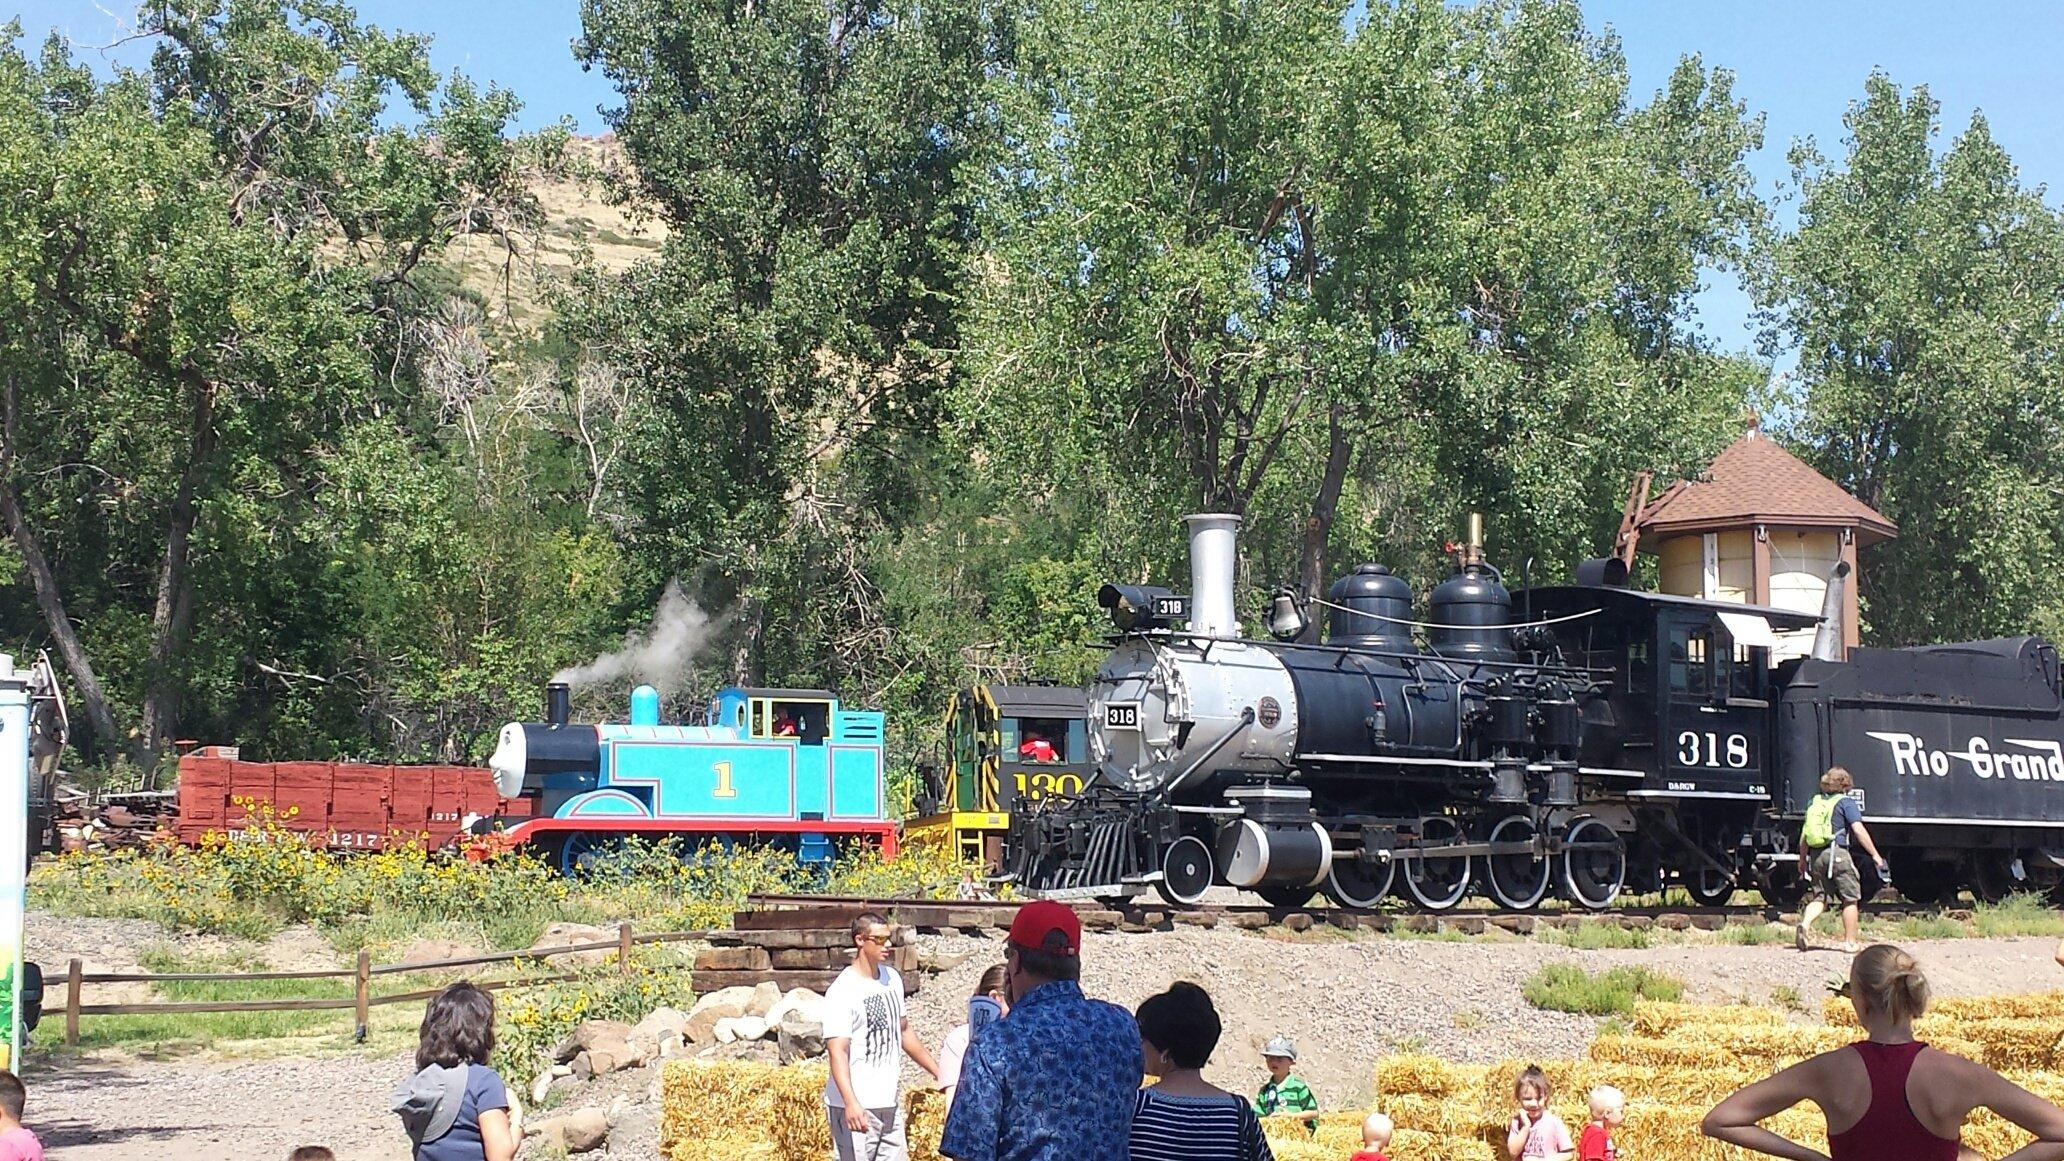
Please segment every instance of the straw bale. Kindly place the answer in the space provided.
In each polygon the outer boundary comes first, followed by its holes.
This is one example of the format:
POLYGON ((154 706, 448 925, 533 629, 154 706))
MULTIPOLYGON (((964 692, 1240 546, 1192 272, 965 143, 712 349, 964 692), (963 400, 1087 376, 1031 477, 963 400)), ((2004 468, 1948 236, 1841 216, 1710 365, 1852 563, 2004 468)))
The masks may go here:
POLYGON ((666 1161, 789 1161, 775 1145, 748 1134, 676 1141, 663 1155, 666 1161))
MULTIPOLYGON (((1951 998, 1938 1001, 1931 1006, 1925 1020, 1939 1018, 1951 1021, 2051 1017, 2064 1010, 2064 992, 2050 992, 1951 998)), ((1857 1027, 1858 1023, 1853 1006, 1848 999, 1831 995, 1822 1001, 1822 1018, 1831 1025, 1857 1027)))
POLYGON ((1960 1133, 1962 1143, 1985 1157, 2004 1157, 2027 1145, 2034 1139, 2033 1135, 1988 1110, 1978 1110, 1967 1120, 1960 1133))
POLYGON ((948 1108, 944 1093, 938 1089, 924 1088, 910 1091, 904 1096, 905 1134, 908 1154, 912 1161, 938 1161, 938 1149, 948 1108))
POLYGON ((1482 1066, 1456 1064, 1431 1055, 1419 1054, 1397 1054, 1382 1058, 1375 1068, 1373 1090, 1380 1097, 1391 1094, 1440 1097, 1481 1084, 1482 1066))
POLYGON ((1451 1155, 1443 1150, 1444 1136, 1414 1129, 1396 1128, 1386 1154, 1394 1161, 1447 1161, 1451 1155))
POLYGON ((1783 1014, 1772 1009, 1747 1005, 1712 1005, 1677 1002, 1643 1001, 1636 1004, 1630 1023, 1634 1034, 1646 1036, 1664 1035, 1689 1025, 1762 1026, 1778 1026, 1787 1023, 1783 1014))
POLYGON ((1595 1038, 1588 1052, 1589 1059, 1599 1062, 1639 1065, 1660 1069, 1673 1068, 1716 1069, 1737 1065, 1737 1057, 1719 1046, 1705 1043, 1687 1044, 1649 1038, 1617 1035, 1602 1035, 1595 1038))
POLYGON ((1980 1052, 1976 1059, 1994 1069, 2048 1069, 2058 1065, 2058 1042, 2064 1038, 2064 1017, 2052 1016, 2043 1018, 2015 1017, 1964 1020, 1955 1025, 1956 1036, 1978 1044, 1980 1052))
POLYGON ((709 1062, 678 1060, 666 1062, 661 1075, 662 1114, 661 1127, 662 1153, 671 1158, 676 1144, 721 1139, 764 1142, 782 1158, 815 1158, 830 1146, 821 1093, 828 1073, 821 1065, 779 1066, 739 1062, 709 1062))

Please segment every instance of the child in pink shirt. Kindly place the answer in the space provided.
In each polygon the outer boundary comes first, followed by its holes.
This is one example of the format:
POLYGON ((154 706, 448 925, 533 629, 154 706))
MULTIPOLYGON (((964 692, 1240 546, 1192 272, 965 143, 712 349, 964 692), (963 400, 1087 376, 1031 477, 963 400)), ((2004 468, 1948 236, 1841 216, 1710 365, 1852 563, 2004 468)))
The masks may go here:
POLYGON ((19 1078, 10 1071, 0 1070, 0 1161, 44 1161, 44 1154, 39 1139, 21 1124, 21 1119, 25 1105, 25 1087, 19 1078))
POLYGON ((1552 1095, 1552 1087, 1546 1075, 1536 1066, 1529 1065, 1515 1081, 1514 1095, 1521 1108, 1507 1124, 1507 1150, 1513 1161, 1573 1161, 1577 1148, 1564 1122, 1548 1108, 1552 1095))

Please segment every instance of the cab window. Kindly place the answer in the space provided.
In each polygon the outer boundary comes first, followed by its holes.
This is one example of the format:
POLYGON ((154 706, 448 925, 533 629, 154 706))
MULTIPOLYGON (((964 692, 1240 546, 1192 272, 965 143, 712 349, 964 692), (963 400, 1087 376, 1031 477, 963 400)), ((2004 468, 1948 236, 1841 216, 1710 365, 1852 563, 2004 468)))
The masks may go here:
POLYGON ((1065 719, 1027 718, 1016 719, 1016 745, 1012 756, 1019 761, 1032 764, 1051 764, 1066 762, 1069 745, 1069 722, 1065 719))
POLYGON ((1667 668, 1670 691, 1674 697, 1689 699, 1705 699, 1713 694, 1712 666, 1713 634, 1710 627, 1678 625, 1670 629, 1667 668))

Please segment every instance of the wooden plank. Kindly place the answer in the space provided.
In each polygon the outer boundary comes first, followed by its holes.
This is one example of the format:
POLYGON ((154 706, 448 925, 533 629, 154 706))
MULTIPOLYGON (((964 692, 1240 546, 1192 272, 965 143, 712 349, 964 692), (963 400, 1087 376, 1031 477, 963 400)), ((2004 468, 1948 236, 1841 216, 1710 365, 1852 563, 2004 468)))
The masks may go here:
POLYGON ((80 1005, 79 1012, 85 1015, 129 1015, 222 1012, 335 1010, 355 1007, 356 999, 349 997, 337 998, 286 1000, 126 1003, 80 1005))
POLYGON ((844 907, 817 907, 801 910, 743 911, 735 913, 733 927, 740 932, 753 931, 836 930, 848 933, 853 919, 870 909, 862 906, 844 907))
POLYGON ((80 959, 74 958, 69 961, 67 985, 65 1042, 69 1045, 77 1045, 79 1038, 79 1018, 81 1014, 81 987, 83 980, 83 965, 80 959))
POLYGON ((350 969, 331 969, 327 970, 275 971, 240 973, 86 973, 80 979, 84 983, 199 981, 224 982, 302 979, 351 978, 355 973, 350 969))
POLYGON ((829 929, 712 933, 714 938, 751 944, 771 951, 789 949, 830 948, 850 951, 853 940, 848 928, 842 926, 836 929, 829 929))

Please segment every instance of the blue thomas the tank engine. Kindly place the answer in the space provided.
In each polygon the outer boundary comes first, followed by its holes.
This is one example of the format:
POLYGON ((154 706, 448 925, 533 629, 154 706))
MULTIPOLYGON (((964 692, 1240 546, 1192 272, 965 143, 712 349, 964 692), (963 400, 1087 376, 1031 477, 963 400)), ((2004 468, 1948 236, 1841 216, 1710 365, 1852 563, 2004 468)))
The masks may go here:
POLYGON ((884 781, 884 716, 878 712, 845 710, 829 691, 730 687, 717 693, 700 725, 662 725, 658 692, 648 685, 632 691, 629 723, 572 724, 568 686, 555 683, 547 688, 547 721, 505 724, 490 762, 499 791, 506 797, 526 797, 533 802, 533 818, 510 827, 505 837, 543 849, 566 871, 577 870, 623 836, 678 837, 689 844, 755 842, 790 847, 805 863, 828 863, 842 848, 868 843, 894 855, 897 826, 888 818, 884 781))

